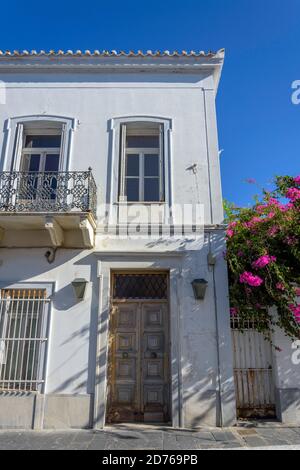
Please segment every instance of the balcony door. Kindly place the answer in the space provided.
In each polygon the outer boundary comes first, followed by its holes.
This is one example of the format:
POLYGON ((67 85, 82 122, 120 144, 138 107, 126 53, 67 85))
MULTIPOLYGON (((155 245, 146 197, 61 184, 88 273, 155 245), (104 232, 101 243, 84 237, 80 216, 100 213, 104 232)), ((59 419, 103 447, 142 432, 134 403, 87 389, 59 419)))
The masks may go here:
POLYGON ((24 201, 33 200, 47 201, 50 202, 55 200, 57 195, 58 174, 60 163, 61 135, 28 135, 25 136, 24 145, 22 152, 21 168, 22 176, 19 191, 19 199, 24 201))

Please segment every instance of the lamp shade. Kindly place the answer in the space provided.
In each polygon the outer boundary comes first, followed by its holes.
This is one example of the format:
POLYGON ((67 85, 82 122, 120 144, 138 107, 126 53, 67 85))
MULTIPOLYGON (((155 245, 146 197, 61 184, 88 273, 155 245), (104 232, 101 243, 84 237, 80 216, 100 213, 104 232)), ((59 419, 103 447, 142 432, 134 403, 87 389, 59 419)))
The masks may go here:
POLYGON ((85 295, 86 287, 88 281, 86 279, 82 278, 76 278, 72 281, 72 285, 74 289, 75 295, 78 300, 83 300, 85 295))
POLYGON ((203 300, 205 297, 206 292, 208 284, 208 282, 204 279, 196 279, 192 281, 192 285, 194 293, 194 296, 196 300, 203 300))

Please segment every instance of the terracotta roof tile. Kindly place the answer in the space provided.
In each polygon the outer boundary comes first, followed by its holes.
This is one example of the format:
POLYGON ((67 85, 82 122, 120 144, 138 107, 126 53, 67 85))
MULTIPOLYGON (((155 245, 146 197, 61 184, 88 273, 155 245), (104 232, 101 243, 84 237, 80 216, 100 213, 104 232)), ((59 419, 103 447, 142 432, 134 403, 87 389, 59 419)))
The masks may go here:
POLYGON ((83 51, 79 50, 74 51, 70 50, 65 51, 61 50, 56 51, 52 50, 46 51, 42 50, 38 51, 34 50, 29 51, 25 50, 20 51, 16 50, 12 51, 7 50, 5 51, 0 50, 0 58, 5 57, 40 57, 44 56, 57 57, 63 56, 74 57, 128 57, 132 58, 143 57, 190 57, 199 58, 203 57, 212 58, 224 52, 224 50, 222 49, 216 52, 192 51, 166 51, 168 50, 160 51, 154 51, 148 50, 144 52, 140 50, 136 51, 117 51, 113 50, 109 51, 105 50, 101 51, 97 50, 92 51, 88 50, 83 51))

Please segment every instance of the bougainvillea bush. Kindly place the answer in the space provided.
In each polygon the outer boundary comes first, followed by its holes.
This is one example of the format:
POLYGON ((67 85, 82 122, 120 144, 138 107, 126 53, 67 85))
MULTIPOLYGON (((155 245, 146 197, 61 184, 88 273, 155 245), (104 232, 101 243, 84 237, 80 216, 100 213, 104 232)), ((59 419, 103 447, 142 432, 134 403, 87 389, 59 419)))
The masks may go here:
POLYGON ((237 316, 243 319, 253 316, 259 320, 255 323, 261 331, 266 330, 268 325, 276 325, 283 329, 286 334, 293 338, 300 338, 300 307, 297 301, 300 295, 300 175, 296 178, 285 176, 275 178, 275 189, 271 191, 263 191, 262 195, 251 208, 238 208, 231 204, 225 203, 225 210, 228 224, 227 233, 227 248, 226 257, 229 268, 231 311, 231 317, 237 316), (277 307, 277 315, 270 315, 270 307, 277 307))

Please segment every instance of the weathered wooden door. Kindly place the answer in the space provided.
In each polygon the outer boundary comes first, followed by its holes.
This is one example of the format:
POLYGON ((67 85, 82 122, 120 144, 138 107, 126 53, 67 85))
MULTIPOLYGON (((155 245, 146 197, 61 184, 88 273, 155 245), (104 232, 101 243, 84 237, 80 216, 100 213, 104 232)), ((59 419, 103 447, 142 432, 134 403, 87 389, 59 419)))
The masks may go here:
POLYGON ((234 370, 237 406, 238 417, 245 418, 260 418, 275 417, 275 390, 273 378, 272 359, 272 347, 270 342, 265 338, 264 334, 257 331, 254 319, 242 320, 235 318, 231 320, 234 357, 234 370), (243 327, 243 332, 239 331, 241 326, 243 327))
POLYGON ((107 422, 169 422, 170 387, 169 364, 169 341, 168 302, 164 300, 138 300, 113 301, 111 311, 109 357, 109 374, 107 422))

